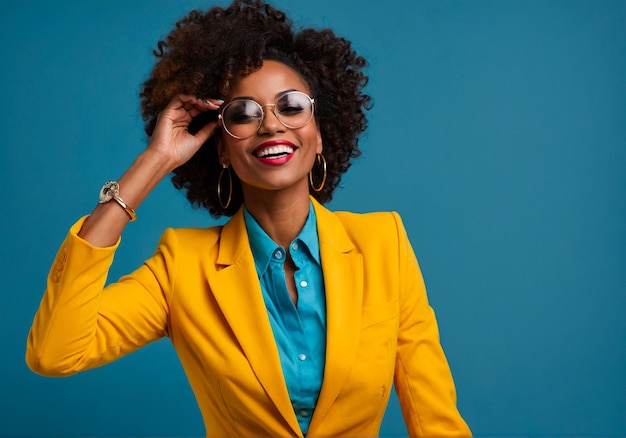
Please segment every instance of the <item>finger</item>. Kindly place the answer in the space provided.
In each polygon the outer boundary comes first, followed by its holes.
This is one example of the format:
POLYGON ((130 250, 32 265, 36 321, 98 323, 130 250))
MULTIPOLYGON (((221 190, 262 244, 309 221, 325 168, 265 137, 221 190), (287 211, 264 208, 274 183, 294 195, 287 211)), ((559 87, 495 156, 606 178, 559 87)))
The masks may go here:
POLYGON ((224 101, 220 99, 210 98, 201 98, 203 99, 199 99, 199 100, 201 104, 210 108, 215 109, 219 108, 224 102, 224 101))
POLYGON ((183 96, 179 96, 179 101, 181 102, 182 108, 187 112, 193 117, 197 116, 201 113, 208 111, 217 111, 221 106, 224 100, 212 98, 199 98, 191 96, 181 95, 183 96))
POLYGON ((223 100, 215 98, 199 98, 194 96, 188 95, 177 95, 170 103, 175 107, 189 109, 194 106, 196 106, 205 110, 210 109, 214 110, 220 107, 224 102, 223 100))
POLYGON ((196 99, 192 96, 179 94, 170 100, 164 109, 165 110, 170 109, 177 110, 182 109, 186 107, 189 107, 189 103, 196 99))
POLYGON ((206 99, 198 99, 193 102, 189 103, 194 105, 188 108, 188 112, 194 117, 195 117, 201 113, 208 111, 218 111, 224 101, 217 99, 206 99))
POLYGON ((195 136, 202 144, 205 142, 214 134, 218 127, 218 121, 212 121, 203 126, 198 132, 196 132, 195 136))
POLYGON ((201 99, 194 96, 181 94, 172 99, 164 109, 157 116, 157 124, 163 116, 175 124, 186 124, 190 123, 192 119, 205 112, 210 111, 217 111, 223 103, 222 99, 209 98, 201 99))

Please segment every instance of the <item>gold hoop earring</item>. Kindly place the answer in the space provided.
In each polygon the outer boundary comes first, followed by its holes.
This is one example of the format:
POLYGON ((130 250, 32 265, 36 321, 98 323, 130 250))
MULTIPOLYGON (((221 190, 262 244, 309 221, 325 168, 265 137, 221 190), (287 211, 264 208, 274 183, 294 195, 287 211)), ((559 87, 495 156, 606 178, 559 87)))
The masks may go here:
POLYGON ((323 173, 323 177, 321 183, 318 187, 315 187, 313 180, 313 174, 312 176, 313 168, 309 173, 309 179, 311 188, 316 192, 318 192, 322 190, 325 184, 327 177, 327 165, 324 157, 321 153, 316 155, 316 160, 317 164, 322 163, 323 173))
POLYGON ((229 206, 231 202, 232 196, 232 177, 229 166, 224 165, 221 171, 218 179, 217 192, 218 200, 222 209, 226 210, 229 206), (228 176, 228 185, 229 189, 228 194, 228 199, 225 206, 222 200, 222 192, 221 190, 223 173, 227 170, 228 176))

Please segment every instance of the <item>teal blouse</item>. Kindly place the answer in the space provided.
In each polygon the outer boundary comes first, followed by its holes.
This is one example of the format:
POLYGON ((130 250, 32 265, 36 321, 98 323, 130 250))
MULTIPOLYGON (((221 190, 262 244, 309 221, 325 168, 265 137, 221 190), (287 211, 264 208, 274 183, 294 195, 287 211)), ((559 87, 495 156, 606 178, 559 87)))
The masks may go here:
POLYGON ((315 212, 311 204, 309 215, 301 232, 291 243, 288 249, 296 268, 294 276, 298 295, 297 307, 293 304, 288 291, 283 266, 286 259, 286 249, 278 245, 269 237, 250 213, 244 207, 244 216, 250 244, 268 315, 278 349, 285 381, 294 410, 303 433, 307 433, 311 418, 317 402, 323 379, 325 359, 326 337, 326 304, 315 212))

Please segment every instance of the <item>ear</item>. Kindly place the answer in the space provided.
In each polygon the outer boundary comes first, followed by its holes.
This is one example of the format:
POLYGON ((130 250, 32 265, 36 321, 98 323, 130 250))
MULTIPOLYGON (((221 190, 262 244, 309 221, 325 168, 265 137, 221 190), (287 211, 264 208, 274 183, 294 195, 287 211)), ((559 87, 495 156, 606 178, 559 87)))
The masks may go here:
POLYGON ((321 133, 319 127, 317 129, 317 139, 316 152, 317 154, 321 154, 323 150, 323 143, 321 133))
POLYGON ((219 138, 216 138, 216 142, 215 140, 218 155, 218 159, 221 165, 226 167, 230 166, 230 161, 228 157, 227 151, 222 142, 219 138))

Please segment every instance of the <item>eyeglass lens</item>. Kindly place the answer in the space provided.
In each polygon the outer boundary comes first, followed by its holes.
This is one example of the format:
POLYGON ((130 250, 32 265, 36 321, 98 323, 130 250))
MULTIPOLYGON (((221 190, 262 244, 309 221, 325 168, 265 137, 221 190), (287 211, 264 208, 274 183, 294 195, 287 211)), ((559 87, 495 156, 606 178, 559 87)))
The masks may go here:
MULTIPOLYGON (((232 100, 223 110, 222 117, 224 127, 228 133, 237 138, 246 138, 255 134, 261 125, 264 116, 263 107, 253 100, 248 99, 232 100)), ((313 113, 313 101, 309 96, 301 92, 293 91, 284 94, 278 98, 275 104, 266 106, 274 106, 273 110, 275 115, 282 124, 289 128, 296 129, 304 126, 311 120, 313 113)))

